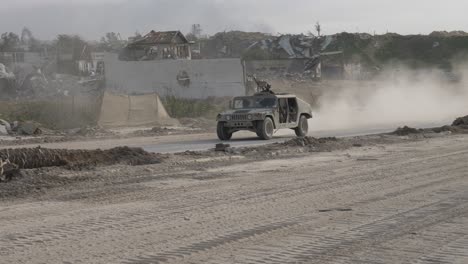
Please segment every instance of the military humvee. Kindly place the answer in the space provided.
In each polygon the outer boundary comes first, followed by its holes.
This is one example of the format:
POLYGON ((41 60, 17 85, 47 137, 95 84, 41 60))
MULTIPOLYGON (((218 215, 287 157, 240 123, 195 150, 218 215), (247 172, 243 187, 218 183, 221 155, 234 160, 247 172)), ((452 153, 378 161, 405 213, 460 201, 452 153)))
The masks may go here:
POLYGON ((261 138, 267 140, 272 138, 275 130, 286 128, 293 129, 297 136, 305 136, 308 132, 308 119, 312 118, 312 114, 310 105, 302 100, 291 94, 282 93, 276 94, 267 89, 252 96, 235 97, 230 103, 230 109, 221 113, 217 117, 217 135, 220 140, 227 140, 231 139, 233 133, 242 130, 246 130, 254 132, 261 138))

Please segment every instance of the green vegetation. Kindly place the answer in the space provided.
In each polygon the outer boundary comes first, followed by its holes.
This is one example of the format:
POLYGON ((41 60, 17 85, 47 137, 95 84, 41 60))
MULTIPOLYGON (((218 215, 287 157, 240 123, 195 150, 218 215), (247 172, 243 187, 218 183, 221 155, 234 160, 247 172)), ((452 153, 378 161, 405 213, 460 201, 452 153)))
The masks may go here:
POLYGON ((468 36, 442 36, 410 35, 406 36, 395 34, 389 34, 373 36, 368 34, 358 34, 343 33, 335 35, 336 39, 326 50, 343 50, 345 62, 358 62, 368 66, 379 66, 391 63, 401 63, 414 68, 436 67, 447 70, 452 70, 451 62, 461 55, 468 53, 468 36))
POLYGON ((414 36, 395 36, 379 49, 375 53, 377 59, 383 63, 393 61, 397 61, 404 62, 410 66, 416 68, 434 66, 449 70, 451 69, 451 61, 461 54, 466 54, 468 51, 468 37, 464 36, 448 37, 414 36))

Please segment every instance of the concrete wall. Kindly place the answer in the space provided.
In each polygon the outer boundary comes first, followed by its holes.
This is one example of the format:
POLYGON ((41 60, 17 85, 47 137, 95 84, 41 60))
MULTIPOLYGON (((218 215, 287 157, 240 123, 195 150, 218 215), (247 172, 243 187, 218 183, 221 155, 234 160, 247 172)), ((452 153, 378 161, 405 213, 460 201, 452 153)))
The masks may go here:
POLYGON ((240 59, 221 59, 199 60, 172 60, 150 61, 120 61, 116 54, 106 54, 105 59, 105 68, 106 86, 108 90, 124 93, 141 93, 156 92, 162 97, 172 95, 183 98, 192 98, 203 99, 209 97, 229 97, 243 95, 245 94, 244 80, 243 70, 240 59))

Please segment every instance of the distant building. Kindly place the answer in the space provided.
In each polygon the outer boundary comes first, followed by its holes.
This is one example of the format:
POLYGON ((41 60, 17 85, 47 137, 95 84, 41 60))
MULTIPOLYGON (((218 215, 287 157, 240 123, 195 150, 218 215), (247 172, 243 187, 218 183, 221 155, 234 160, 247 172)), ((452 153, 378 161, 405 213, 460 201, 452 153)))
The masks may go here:
POLYGON ((172 59, 179 59, 190 60, 191 58, 190 42, 186 38, 180 31, 168 31, 160 32, 152 31, 144 36, 128 44, 124 49, 119 56, 119 60, 136 61, 172 59))
POLYGON ((92 66, 92 71, 95 73, 99 74, 103 74, 104 68, 104 61, 105 53, 103 52, 91 52, 92 66))

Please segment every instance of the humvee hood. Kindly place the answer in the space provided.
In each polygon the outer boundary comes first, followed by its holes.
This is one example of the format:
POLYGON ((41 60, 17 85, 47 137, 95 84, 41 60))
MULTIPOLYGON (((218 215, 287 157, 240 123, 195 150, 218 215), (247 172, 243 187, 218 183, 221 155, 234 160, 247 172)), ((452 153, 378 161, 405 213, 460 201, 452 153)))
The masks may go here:
POLYGON ((254 109, 246 109, 228 110, 224 111, 221 113, 222 115, 237 114, 248 114, 263 113, 267 113, 272 112, 272 109, 268 108, 256 108, 254 109))

